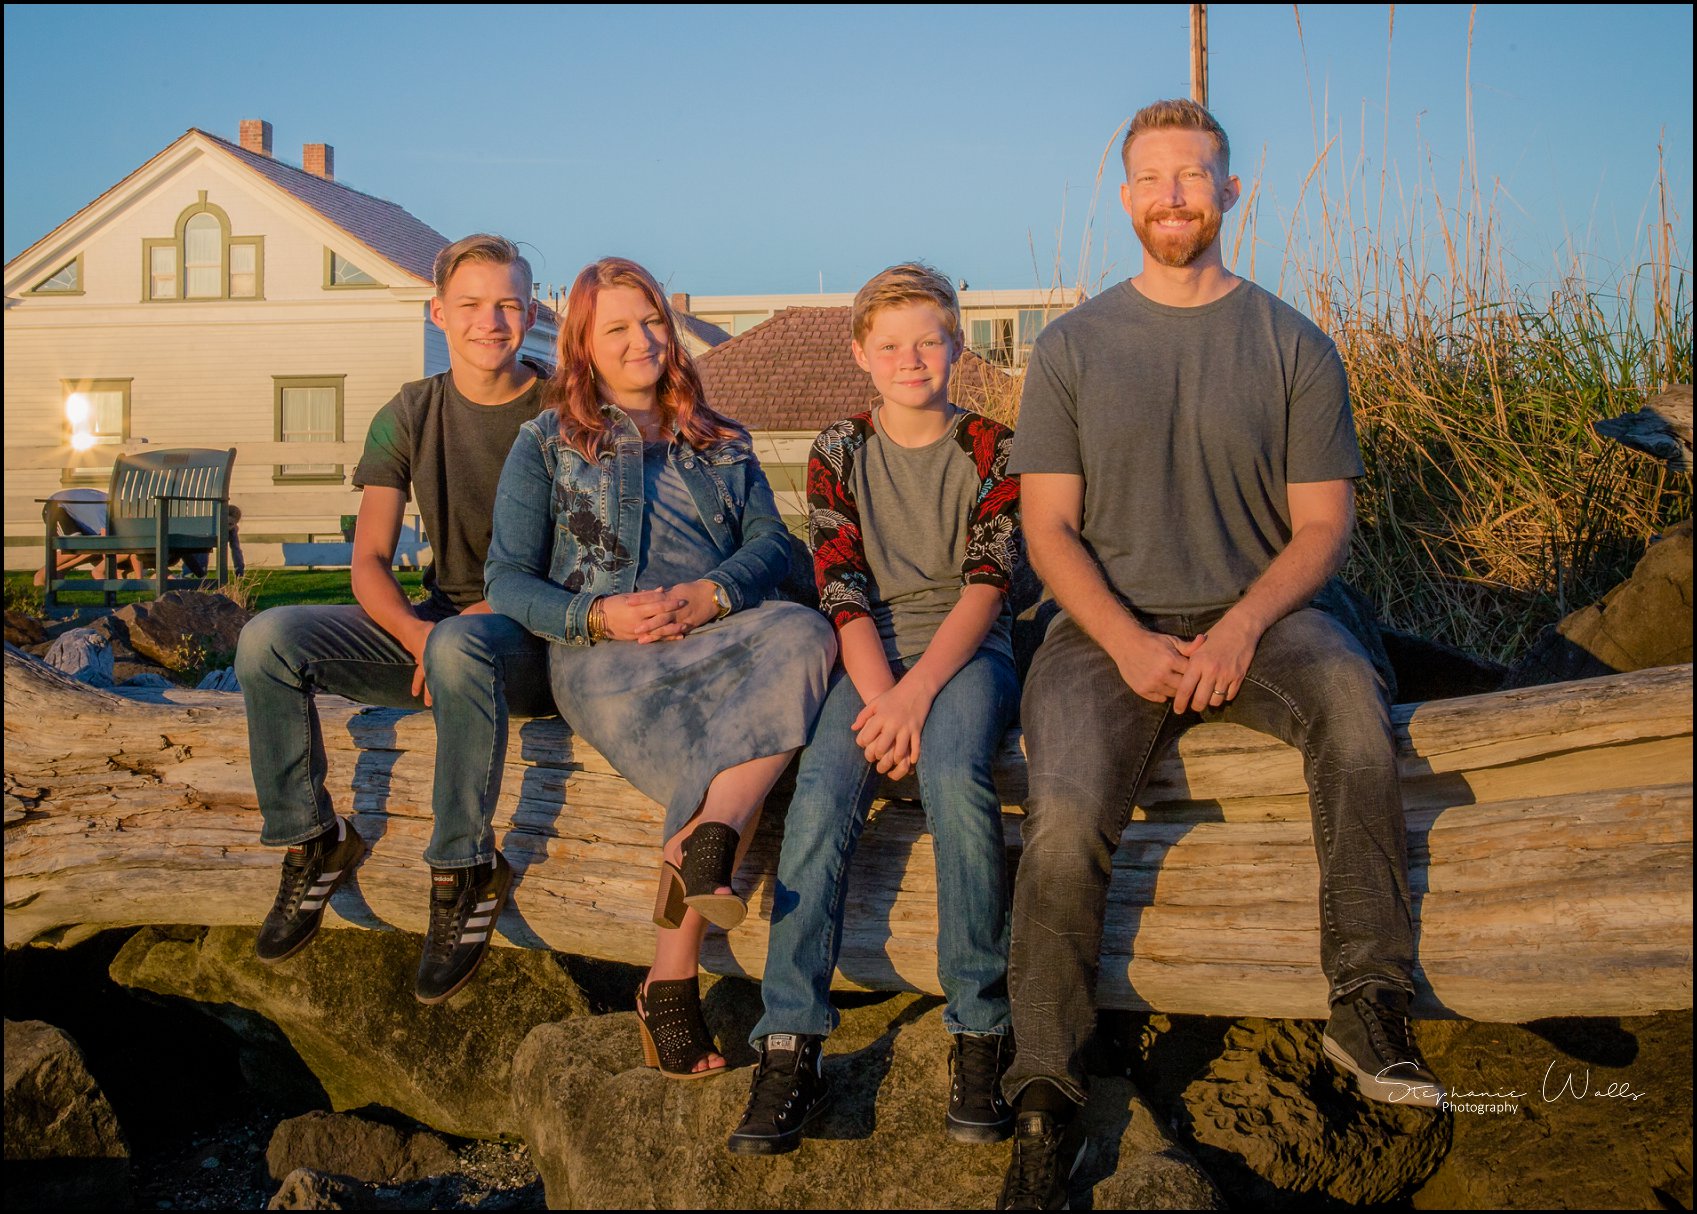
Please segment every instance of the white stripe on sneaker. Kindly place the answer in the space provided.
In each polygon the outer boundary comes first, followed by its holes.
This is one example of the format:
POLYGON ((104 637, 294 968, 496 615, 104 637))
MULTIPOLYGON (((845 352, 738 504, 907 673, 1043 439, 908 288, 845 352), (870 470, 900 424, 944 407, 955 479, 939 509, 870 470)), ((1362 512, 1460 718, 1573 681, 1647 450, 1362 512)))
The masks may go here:
POLYGON ((486 940, 488 936, 487 931, 468 934, 462 937, 461 942, 463 944, 480 942, 486 940))
POLYGON ((486 927, 490 924, 492 916, 484 915, 468 919, 465 925, 467 929, 471 928, 486 927))
POLYGON ((333 881, 340 877, 342 870, 333 870, 321 873, 319 880, 321 882, 326 882, 333 881))
POLYGON ((323 903, 324 899, 321 897, 305 899, 301 903, 299 909, 302 911, 310 911, 317 910, 323 903))
POLYGON ((495 907, 497 903, 498 899, 488 899, 479 902, 474 909, 474 913, 484 913, 495 907))

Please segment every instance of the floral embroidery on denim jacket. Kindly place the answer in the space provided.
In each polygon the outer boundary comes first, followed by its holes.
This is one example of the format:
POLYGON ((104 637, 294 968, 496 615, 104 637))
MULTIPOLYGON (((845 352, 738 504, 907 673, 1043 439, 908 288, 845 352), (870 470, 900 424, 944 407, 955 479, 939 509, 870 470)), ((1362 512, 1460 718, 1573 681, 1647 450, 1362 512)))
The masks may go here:
MULTIPOLYGON (((595 596, 629 592, 634 588, 644 506, 642 474, 643 443, 636 427, 616 406, 602 406, 613 424, 611 448, 596 461, 587 460, 561 439, 552 409, 525 423, 503 469, 496 497, 492 537, 485 572, 485 592, 491 608, 515 619, 544 639, 587 645, 587 612, 595 596)), ((679 443, 670 454, 722 559, 707 578, 724 588, 734 611, 755 605, 773 593, 789 568, 790 540, 746 433, 701 451, 679 443)))

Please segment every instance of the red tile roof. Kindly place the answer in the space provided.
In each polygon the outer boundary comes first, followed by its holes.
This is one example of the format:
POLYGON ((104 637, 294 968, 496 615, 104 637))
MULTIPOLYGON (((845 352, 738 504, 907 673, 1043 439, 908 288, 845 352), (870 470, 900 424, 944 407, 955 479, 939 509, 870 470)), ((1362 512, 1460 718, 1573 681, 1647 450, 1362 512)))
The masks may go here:
MULTIPOLYGON (((850 307, 791 307, 696 358, 709 404, 753 430, 817 431, 843 417, 865 410, 878 399, 869 375, 857 366, 850 350, 850 307)), ((951 398, 960 405, 1006 418, 1006 406, 1017 399, 1017 383, 969 350, 963 352, 951 382, 951 398)))

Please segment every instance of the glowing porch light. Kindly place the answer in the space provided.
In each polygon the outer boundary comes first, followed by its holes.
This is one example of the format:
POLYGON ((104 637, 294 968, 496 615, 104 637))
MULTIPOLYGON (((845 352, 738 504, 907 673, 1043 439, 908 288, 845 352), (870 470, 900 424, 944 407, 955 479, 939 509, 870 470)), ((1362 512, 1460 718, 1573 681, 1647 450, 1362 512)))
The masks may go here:
POLYGON ((86 430, 79 429, 72 434, 71 445, 75 451, 87 451, 95 445, 96 440, 94 435, 86 430))
POLYGON ((86 395, 80 392, 71 394, 66 401, 65 410, 67 418, 74 429, 80 430, 85 428, 92 415, 91 405, 86 395))

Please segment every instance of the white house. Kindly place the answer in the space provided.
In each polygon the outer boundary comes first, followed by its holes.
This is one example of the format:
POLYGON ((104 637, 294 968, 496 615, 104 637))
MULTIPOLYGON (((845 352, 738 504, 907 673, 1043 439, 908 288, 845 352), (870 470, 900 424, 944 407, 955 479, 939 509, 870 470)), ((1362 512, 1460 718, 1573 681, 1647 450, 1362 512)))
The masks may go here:
MULTIPOLYGON (((242 545, 253 564, 345 563, 339 518, 358 509, 350 481, 368 423, 403 383, 447 369, 446 342, 428 318, 433 258, 450 240, 400 206, 335 181, 331 146, 307 144, 299 168, 273 156, 271 124, 245 119, 239 144, 193 128, 4 266, 4 529, 8 569, 40 564, 42 535, 40 499, 66 485, 105 485, 114 453, 141 447, 237 447, 231 500, 242 508, 242 545), (91 435, 74 448, 66 404, 74 394, 91 435)), ((554 314, 544 307, 525 353, 549 362, 555 334, 554 314)))

